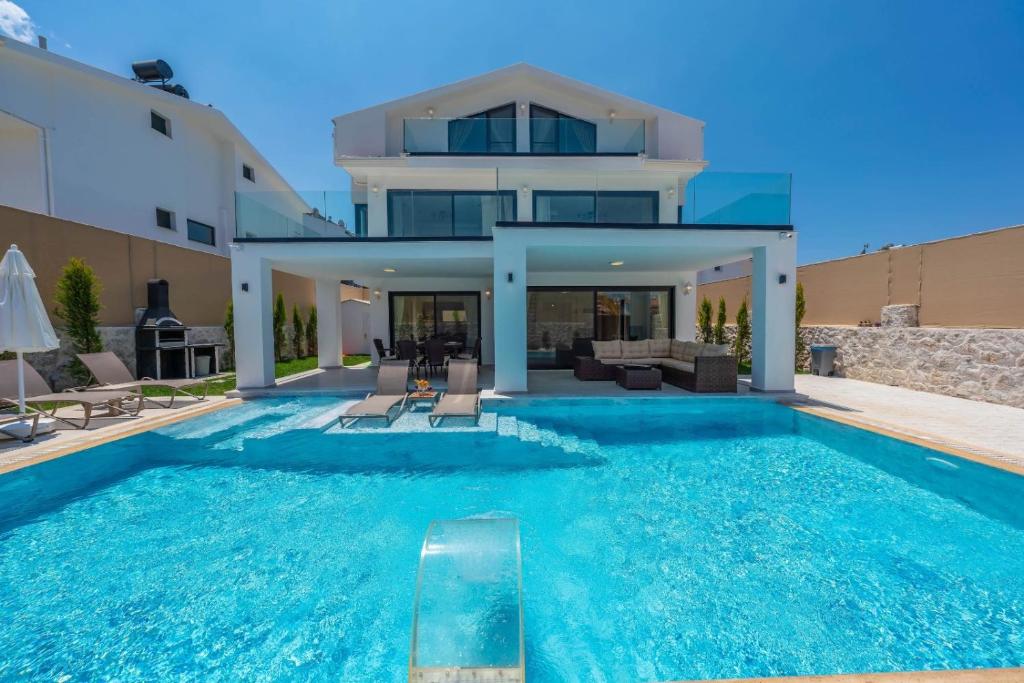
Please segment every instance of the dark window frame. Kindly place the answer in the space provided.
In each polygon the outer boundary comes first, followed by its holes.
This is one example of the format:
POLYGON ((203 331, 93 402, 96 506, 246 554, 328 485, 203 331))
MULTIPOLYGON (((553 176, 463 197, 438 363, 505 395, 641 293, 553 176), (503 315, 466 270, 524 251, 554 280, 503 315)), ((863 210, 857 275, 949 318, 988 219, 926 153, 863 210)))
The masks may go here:
POLYGON ((614 191, 566 190, 534 190, 532 194, 532 204, 533 216, 535 223, 537 218, 537 197, 568 196, 593 196, 594 206, 595 225, 603 224, 598 213, 598 200, 601 195, 625 197, 648 197, 652 199, 653 219, 649 224, 654 225, 659 224, 660 216, 660 192, 656 191, 636 190, 614 191))
POLYGON ((362 237, 368 236, 368 203, 355 203, 354 206, 353 230, 355 235, 362 237))
POLYGON ((210 246, 216 246, 216 228, 210 225, 191 219, 187 219, 187 235, 189 240, 199 243, 206 244, 210 246), (194 238, 194 227, 208 232, 210 241, 194 238))
MULTIPOLYGON (((430 190, 388 189, 387 194, 387 211, 388 237, 395 237, 394 230, 394 224, 393 197, 409 195, 437 196, 448 195, 451 201, 451 214, 452 218, 451 231, 447 236, 456 237, 467 237, 463 235, 455 235, 454 231, 455 223, 455 196, 472 196, 477 197, 492 196, 511 198, 512 221, 517 220, 517 199, 515 190, 501 190, 497 191, 481 190, 430 190)), ((481 236, 485 235, 482 231, 485 226, 481 225, 481 236)), ((502 220, 499 216, 495 222, 502 220)), ((402 237, 407 235, 398 235, 402 237)))
POLYGON ((485 155, 497 153, 507 154, 517 152, 517 145, 516 104, 514 101, 466 116, 456 118, 448 122, 448 153, 463 154, 476 154, 485 155), (511 121, 511 141, 494 141, 492 137, 493 129, 491 125, 484 125, 486 139, 485 149, 481 151, 464 151, 452 149, 452 132, 453 124, 457 126, 460 122, 473 119, 478 119, 486 121, 493 119, 511 121), (511 151, 498 152, 492 148, 497 144, 504 145, 511 145, 511 151), (491 114, 506 111, 511 108, 511 116, 496 116, 491 114))
POLYGON ((151 129, 163 135, 168 138, 172 138, 172 129, 171 120, 167 117, 154 110, 151 110, 151 129))
MULTIPOLYGON (((434 320, 434 327, 433 334, 438 334, 437 296, 472 296, 476 298, 476 307, 477 325, 481 339, 483 335, 483 327, 481 303, 481 292, 476 290, 464 291, 428 290, 424 291, 388 291, 388 328, 389 344, 393 349, 399 341, 395 338, 394 301, 395 296, 433 296, 434 320)), ((471 341, 475 344, 475 339, 471 341)))
POLYGON ((572 116, 546 106, 531 102, 529 110, 530 130, 530 151, 534 154, 597 155, 597 127, 594 123, 581 118, 572 116), (562 138, 562 128, 561 121, 572 121, 589 126, 593 129, 594 149, 589 151, 583 151, 571 152, 564 149, 565 142, 562 138), (535 140, 535 120, 542 121, 553 121, 555 126, 555 143, 546 142, 542 143, 535 140), (539 144, 554 145, 555 149, 547 151, 538 151, 535 147, 539 144), (542 116, 536 116, 539 112, 542 116))
POLYGON ((243 178, 251 182, 255 183, 255 171, 253 167, 247 164, 243 163, 242 166, 242 174, 243 178))
POLYGON ((176 230, 176 225, 175 212, 161 207, 155 207, 156 226, 163 229, 176 230), (161 224, 161 215, 162 213, 167 215, 167 225, 161 224))

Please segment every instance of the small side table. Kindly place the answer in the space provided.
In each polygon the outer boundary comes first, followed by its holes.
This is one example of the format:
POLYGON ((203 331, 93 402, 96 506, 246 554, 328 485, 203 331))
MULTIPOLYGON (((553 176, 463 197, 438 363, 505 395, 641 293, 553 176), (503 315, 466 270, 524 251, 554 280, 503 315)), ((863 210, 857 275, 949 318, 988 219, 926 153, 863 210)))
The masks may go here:
POLYGON ((407 401, 410 405, 410 410, 414 410, 419 405, 424 404, 431 408, 437 402, 440 392, 432 390, 428 391, 417 391, 411 392, 408 396, 407 401))

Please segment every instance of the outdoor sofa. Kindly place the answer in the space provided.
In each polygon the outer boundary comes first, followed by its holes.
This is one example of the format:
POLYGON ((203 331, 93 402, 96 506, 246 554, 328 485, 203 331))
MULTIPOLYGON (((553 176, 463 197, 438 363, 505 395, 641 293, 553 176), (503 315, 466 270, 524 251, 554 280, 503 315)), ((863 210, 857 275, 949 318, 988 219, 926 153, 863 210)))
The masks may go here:
POLYGON ((574 359, 574 376, 581 381, 614 381, 617 366, 630 364, 658 366, 661 371, 663 381, 692 392, 709 393, 737 392, 737 358, 729 353, 729 345, 719 345, 663 339, 647 339, 635 341, 591 341, 592 355, 576 355, 574 359))

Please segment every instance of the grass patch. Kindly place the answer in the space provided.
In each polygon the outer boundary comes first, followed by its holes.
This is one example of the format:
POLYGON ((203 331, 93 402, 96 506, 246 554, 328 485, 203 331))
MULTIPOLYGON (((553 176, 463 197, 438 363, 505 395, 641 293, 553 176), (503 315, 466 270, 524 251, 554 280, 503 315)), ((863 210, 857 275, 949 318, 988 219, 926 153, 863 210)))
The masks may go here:
MULTIPOLYGON (((306 358, 286 360, 275 363, 275 378, 280 378, 314 369, 317 367, 317 357, 308 357, 306 358)), ((236 388, 236 378, 233 373, 225 377, 210 382, 208 394, 212 396, 220 396, 236 388)), ((143 387, 144 396, 159 397, 166 397, 171 395, 172 391, 159 387, 143 387)))
POLYGON ((370 355, 360 354, 355 354, 351 355, 343 355, 343 364, 345 367, 349 367, 370 362, 371 358, 370 355))

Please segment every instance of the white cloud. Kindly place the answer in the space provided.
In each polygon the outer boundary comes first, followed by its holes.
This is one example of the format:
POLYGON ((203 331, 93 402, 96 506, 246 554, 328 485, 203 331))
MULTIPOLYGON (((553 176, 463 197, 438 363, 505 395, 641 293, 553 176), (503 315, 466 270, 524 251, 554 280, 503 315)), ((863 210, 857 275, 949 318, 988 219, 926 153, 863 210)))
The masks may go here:
POLYGON ((35 26, 27 12, 11 0, 0 0, 0 33, 5 34, 21 42, 31 43, 35 41, 37 35, 35 26))

